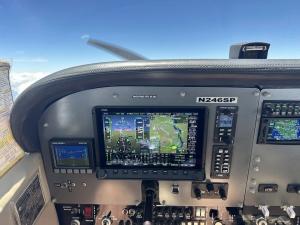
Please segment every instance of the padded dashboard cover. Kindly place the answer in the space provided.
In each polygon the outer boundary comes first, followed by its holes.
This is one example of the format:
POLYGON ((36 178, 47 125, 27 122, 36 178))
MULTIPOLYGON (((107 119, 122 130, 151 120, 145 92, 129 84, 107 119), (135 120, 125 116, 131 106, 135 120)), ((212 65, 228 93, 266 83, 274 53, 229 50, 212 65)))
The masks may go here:
POLYGON ((131 61, 116 62, 92 64, 75 67, 63 70, 52 74, 38 81, 23 92, 17 99, 12 110, 10 120, 13 136, 21 147, 27 152, 35 152, 40 151, 38 135, 38 123, 41 116, 44 111, 50 104, 67 95, 89 89, 113 86, 204 86, 243 87, 274 88, 281 88, 296 87, 300 88, 300 60, 267 60, 232 59, 228 60, 183 60, 131 61))

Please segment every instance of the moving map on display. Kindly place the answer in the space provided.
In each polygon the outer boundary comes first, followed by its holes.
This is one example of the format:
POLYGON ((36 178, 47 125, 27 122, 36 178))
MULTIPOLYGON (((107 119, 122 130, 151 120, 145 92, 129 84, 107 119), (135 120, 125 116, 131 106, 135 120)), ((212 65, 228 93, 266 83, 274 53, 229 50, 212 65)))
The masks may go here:
POLYGON ((116 112, 112 113, 103 113, 104 140, 106 157, 106 165, 138 166, 175 166, 194 167, 196 162, 195 155, 198 113, 194 112, 141 112, 137 113, 133 112, 121 113, 116 112))
POLYGON ((268 140, 281 141, 291 141, 300 140, 300 119, 273 119, 269 121, 269 127, 267 137, 268 140))

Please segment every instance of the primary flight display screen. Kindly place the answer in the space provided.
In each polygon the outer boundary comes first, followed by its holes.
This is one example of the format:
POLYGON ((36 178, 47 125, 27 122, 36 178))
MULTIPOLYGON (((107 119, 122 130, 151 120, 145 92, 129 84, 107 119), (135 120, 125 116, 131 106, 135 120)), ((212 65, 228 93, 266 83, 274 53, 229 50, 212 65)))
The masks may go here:
POLYGON ((84 142, 73 143, 68 143, 61 141, 54 141, 52 142, 51 143, 51 147, 53 156, 54 166, 56 168, 88 168, 91 166, 90 163, 90 146, 88 143, 84 142))
POLYGON ((98 134, 99 136, 100 150, 103 156, 100 160, 103 167, 155 167, 172 168, 176 167, 191 168, 197 168, 201 166, 202 151, 203 145, 203 135, 205 119, 205 108, 199 108, 178 109, 170 108, 162 109, 114 108, 96 108, 98 134))
POLYGON ((300 141, 300 119, 289 118, 287 118, 282 119, 271 119, 268 121, 268 125, 267 140, 270 141, 277 141, 281 142, 282 141, 286 142, 291 141, 300 141))

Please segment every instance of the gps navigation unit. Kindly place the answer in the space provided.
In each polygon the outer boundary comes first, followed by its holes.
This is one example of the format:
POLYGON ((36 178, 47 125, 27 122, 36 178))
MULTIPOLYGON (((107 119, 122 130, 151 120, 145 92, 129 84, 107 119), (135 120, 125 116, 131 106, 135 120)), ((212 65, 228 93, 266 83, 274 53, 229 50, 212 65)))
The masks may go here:
POLYGON ((202 168, 202 155, 204 140, 205 113, 206 114, 205 108, 185 108, 181 109, 173 108, 114 108, 95 108, 96 118, 96 124, 100 154, 100 168, 110 168, 127 169, 131 168, 140 169, 150 168, 155 169, 176 169, 189 170, 202 168))

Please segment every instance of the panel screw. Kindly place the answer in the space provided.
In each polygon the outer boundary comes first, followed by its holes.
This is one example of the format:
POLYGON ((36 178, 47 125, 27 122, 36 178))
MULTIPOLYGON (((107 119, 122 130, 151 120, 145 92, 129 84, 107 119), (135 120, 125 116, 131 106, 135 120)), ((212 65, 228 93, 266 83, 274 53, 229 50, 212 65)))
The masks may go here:
POLYGON ((180 95, 181 97, 185 97, 186 96, 186 92, 182 91, 181 90, 180 95))
POLYGON ((250 193, 255 194, 255 192, 256 192, 254 187, 250 187, 249 190, 250 193))
POLYGON ((259 172, 259 166, 255 165, 253 168, 253 169, 255 172, 259 172))
POLYGON ((260 95, 260 91, 257 90, 253 92, 253 95, 257 97, 258 96, 260 95))
POLYGON ((49 126, 49 124, 48 123, 44 123, 43 126, 44 128, 45 126, 45 128, 49 126))
POLYGON ((266 91, 264 91, 263 93, 262 91, 262 95, 265 97, 271 97, 271 93, 266 91))
POLYGON ((166 200, 162 200, 161 204, 162 202, 162 205, 166 205, 166 200))
POLYGON ((251 177, 251 181, 250 181, 252 185, 256 185, 257 184, 256 179, 252 178, 251 177))
POLYGON ((256 163, 260 163, 261 161, 261 157, 260 156, 256 156, 254 159, 254 160, 256 163))
POLYGON ((111 96, 115 99, 117 99, 119 96, 119 94, 115 93, 111 96))

